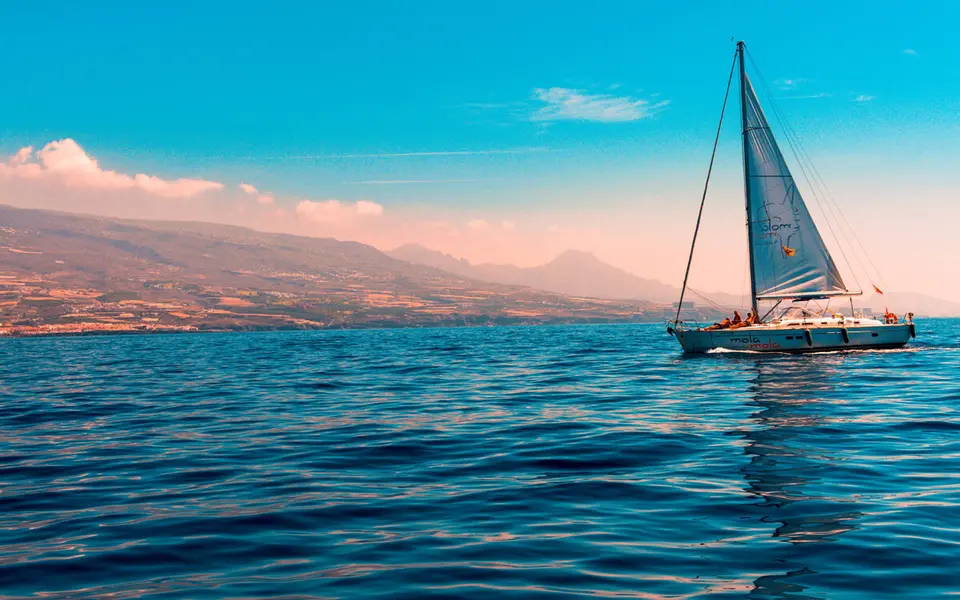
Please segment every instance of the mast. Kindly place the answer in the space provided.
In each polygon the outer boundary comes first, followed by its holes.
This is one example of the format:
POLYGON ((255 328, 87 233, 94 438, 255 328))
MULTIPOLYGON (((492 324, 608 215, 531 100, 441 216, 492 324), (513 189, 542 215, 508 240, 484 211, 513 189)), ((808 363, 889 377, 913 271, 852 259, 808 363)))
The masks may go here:
POLYGON ((748 253, 750 272, 752 309, 755 316, 759 320, 759 302, 757 298, 753 233, 750 220, 751 213, 750 171, 747 132, 747 100, 746 87, 747 83, 744 56, 744 42, 740 40, 737 44, 737 51, 740 67, 740 88, 741 110, 743 162, 745 191, 746 223, 748 238, 748 253))

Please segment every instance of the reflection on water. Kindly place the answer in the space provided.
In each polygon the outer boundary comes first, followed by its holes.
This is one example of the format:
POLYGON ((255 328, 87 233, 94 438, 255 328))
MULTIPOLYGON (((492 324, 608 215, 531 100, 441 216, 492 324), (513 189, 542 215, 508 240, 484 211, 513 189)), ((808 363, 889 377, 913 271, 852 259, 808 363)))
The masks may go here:
POLYGON ((758 360, 756 381, 752 384, 753 402, 759 410, 750 416, 759 426, 746 435, 749 443, 745 451, 751 458, 743 470, 749 491, 756 494, 770 510, 768 521, 781 523, 773 535, 794 543, 829 541, 831 537, 855 528, 855 521, 860 515, 853 500, 811 495, 804 492, 804 487, 819 480, 825 470, 829 470, 837 459, 827 454, 827 450, 805 446, 802 439, 805 429, 825 427, 830 404, 824 398, 830 395, 830 379, 836 375, 835 368, 822 362, 813 365, 801 363, 779 362, 770 365, 758 360), (832 507, 838 511, 823 510, 832 507))
MULTIPOLYGON (((746 490, 760 499, 761 521, 776 525, 771 537, 792 544, 815 544, 833 541, 836 537, 856 528, 856 520, 862 516, 855 500, 819 494, 810 491, 838 460, 825 448, 810 447, 807 435, 810 430, 828 428, 832 380, 838 376, 835 363, 843 358, 821 356, 817 361, 772 359, 759 356, 750 367, 754 374, 750 387, 751 405, 757 409, 749 418, 757 425, 746 433, 748 462, 741 470, 747 483, 746 490)), ((758 577, 751 595, 774 598, 814 598, 804 594, 803 576, 816 573, 805 565, 781 574, 758 577)))
POLYGON ((753 589, 749 592, 748 597, 791 600, 814 600, 818 597, 802 593, 809 587, 792 580, 817 573, 807 568, 794 571, 789 571, 783 574, 761 576, 755 580, 753 589))

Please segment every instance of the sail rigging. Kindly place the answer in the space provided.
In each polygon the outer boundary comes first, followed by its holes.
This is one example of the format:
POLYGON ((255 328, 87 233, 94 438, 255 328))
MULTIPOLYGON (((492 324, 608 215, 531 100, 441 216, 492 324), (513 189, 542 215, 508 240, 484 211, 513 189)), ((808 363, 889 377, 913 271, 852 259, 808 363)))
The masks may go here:
POLYGON ((848 289, 808 209, 777 143, 746 70, 744 43, 739 41, 731 70, 701 201, 674 323, 679 324, 702 216, 733 75, 739 62, 743 162, 748 241, 748 257, 753 314, 760 315, 760 300, 811 299, 847 295, 858 295, 862 292, 848 289))
POLYGON ((799 191, 770 128, 748 76, 743 69, 741 75, 745 184, 753 295, 758 299, 794 298, 842 295, 848 291, 799 191))

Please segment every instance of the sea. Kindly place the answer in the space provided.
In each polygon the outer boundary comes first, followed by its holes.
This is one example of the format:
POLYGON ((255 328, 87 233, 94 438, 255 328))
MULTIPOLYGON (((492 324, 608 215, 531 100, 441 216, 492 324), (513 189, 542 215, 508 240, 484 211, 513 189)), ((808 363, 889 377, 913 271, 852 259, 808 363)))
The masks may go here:
POLYGON ((605 325, 113 336, 0 340, 0 597, 5 598, 497 598, 747 598, 757 599, 934 598, 960 594, 960 320, 918 320, 917 337, 906 349, 783 356, 728 352, 687 357, 659 325, 605 325))

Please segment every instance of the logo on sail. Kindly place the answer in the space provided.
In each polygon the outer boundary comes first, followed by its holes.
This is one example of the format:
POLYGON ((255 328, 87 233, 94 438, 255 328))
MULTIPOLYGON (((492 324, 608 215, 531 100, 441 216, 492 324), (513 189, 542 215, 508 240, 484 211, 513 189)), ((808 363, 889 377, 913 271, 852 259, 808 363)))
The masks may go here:
POLYGON ((782 249, 784 253, 787 257, 791 257, 795 255, 797 249, 791 248, 785 245, 781 245, 782 249))

